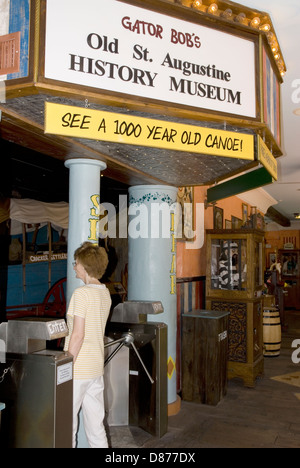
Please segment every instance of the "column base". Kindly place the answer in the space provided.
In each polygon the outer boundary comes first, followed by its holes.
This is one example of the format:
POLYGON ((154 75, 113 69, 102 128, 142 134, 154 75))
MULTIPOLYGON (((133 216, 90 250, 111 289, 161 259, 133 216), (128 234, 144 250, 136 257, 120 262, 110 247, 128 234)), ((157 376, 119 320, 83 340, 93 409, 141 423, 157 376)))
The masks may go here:
POLYGON ((177 415, 180 412, 181 408, 181 399, 177 394, 177 398, 176 401, 168 405, 168 417, 177 415))

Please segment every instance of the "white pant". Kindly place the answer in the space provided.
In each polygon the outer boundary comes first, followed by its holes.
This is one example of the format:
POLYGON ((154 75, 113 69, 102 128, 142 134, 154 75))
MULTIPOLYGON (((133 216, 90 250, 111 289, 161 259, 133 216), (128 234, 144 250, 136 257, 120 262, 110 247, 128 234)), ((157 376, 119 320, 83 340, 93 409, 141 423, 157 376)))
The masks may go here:
POLYGON ((104 401, 104 377, 98 377, 100 378, 89 380, 74 380, 73 385, 73 448, 76 448, 76 436, 78 428, 78 419, 80 408, 82 408, 84 427, 90 448, 108 448, 108 445, 106 433, 103 422, 105 414, 104 401))

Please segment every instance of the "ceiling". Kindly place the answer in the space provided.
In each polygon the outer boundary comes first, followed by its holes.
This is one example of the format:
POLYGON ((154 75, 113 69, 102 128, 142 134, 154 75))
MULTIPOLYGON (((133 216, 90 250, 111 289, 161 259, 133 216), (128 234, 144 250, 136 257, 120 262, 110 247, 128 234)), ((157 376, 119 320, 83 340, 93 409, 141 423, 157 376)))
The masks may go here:
MULTIPOLYGON (((5 169, 0 172, 0 198, 27 198, 52 203, 63 201, 69 202, 69 170, 64 166, 64 162, 60 160, 19 145, 0 138, 1 158, 2 163, 5 169)), ((101 191, 102 201, 112 203, 118 211, 119 205, 119 195, 126 195, 128 191, 128 186, 120 182, 105 177, 101 177, 101 191)))
MULTIPOLYGON (((104 173, 109 177, 126 182, 130 185, 136 185, 140 183, 165 184, 176 186, 203 185, 209 185, 231 173, 240 172, 253 164, 249 160, 192 153, 145 147, 79 138, 68 138, 44 134, 45 101, 73 106, 82 108, 84 104, 83 100, 72 98, 54 96, 41 94, 19 97, 9 100, 5 105, 5 118, 0 129, 0 136, 28 147, 40 148, 40 152, 62 159, 73 157, 97 158, 107 163, 108 168, 104 173), (26 126, 26 122, 30 122, 35 136, 34 141, 26 126), (24 129, 22 133, 20 118, 24 120, 24 129), (11 122, 12 130, 8 127, 11 122)), ((153 118, 152 113, 133 111, 127 108, 120 108, 117 112, 143 117, 153 118)), ((88 103, 90 109, 107 112, 117 111, 116 109, 102 104, 88 103)), ((227 125, 227 130, 237 131, 254 134, 254 130, 250 130, 227 125)), ((224 123, 205 122, 206 127, 224 129, 224 123)), ((181 119, 165 115, 162 120, 176 122, 181 122, 181 119)), ((185 119, 186 124, 199 125, 197 121, 185 119)))
POLYGON ((282 120, 283 142, 282 144, 283 156, 278 159, 279 171, 278 181, 264 188, 278 203, 275 207, 278 211, 290 220, 294 219, 293 214, 300 212, 300 64, 299 55, 300 33, 300 5, 299 0, 265 0, 262 4, 261 0, 245 0, 240 2, 245 5, 259 10, 263 10, 270 15, 286 62, 287 70, 282 87, 282 120), (294 112, 298 110, 298 116, 294 112))

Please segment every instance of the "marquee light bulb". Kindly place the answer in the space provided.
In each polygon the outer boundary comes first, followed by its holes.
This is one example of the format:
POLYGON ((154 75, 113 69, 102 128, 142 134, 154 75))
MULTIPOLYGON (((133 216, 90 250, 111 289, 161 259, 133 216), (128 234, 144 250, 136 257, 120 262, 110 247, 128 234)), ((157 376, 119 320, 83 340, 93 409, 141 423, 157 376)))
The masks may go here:
POLYGON ((258 28, 261 22, 260 18, 258 17, 256 17, 252 19, 250 23, 251 27, 256 28, 258 28))
POLYGON ((208 8, 208 13, 213 14, 217 12, 218 10, 218 5, 215 3, 211 4, 208 8))
POLYGON ((267 24, 265 24, 260 27, 260 31, 261 30, 267 33, 268 32, 271 30, 271 26, 270 25, 266 23, 267 24))
POLYGON ((227 19, 231 18, 233 14, 232 10, 230 9, 226 9, 225 11, 221 13, 221 16, 227 19))
POLYGON ((236 16, 235 20, 240 23, 244 23, 245 19, 246 21, 246 17, 245 13, 240 13, 240 14, 236 16))
POLYGON ((199 8, 202 4, 202 0, 194 0, 193 5, 194 8, 199 8))

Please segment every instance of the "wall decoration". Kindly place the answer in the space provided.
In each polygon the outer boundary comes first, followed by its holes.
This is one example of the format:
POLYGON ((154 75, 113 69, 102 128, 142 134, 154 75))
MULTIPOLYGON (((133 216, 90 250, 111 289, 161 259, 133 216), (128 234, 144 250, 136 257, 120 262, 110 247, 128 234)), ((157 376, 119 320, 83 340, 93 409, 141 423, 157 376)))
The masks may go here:
POLYGON ((282 274, 286 276, 296 276, 298 273, 298 258, 296 253, 293 252, 289 253, 283 254, 281 259, 282 269, 282 274))
POLYGON ((257 207, 253 206, 251 206, 250 212, 251 212, 250 216, 250 220, 251 226, 254 230, 255 229, 257 228, 257 207))
POLYGON ((181 241, 185 242, 194 240, 194 229, 195 225, 194 214, 194 187, 179 187, 177 195, 177 202, 180 206, 182 210, 177 210, 176 217, 176 237, 177 241, 181 241))
POLYGON ((238 218, 234 216, 231 217, 232 229, 240 229, 243 223, 242 219, 238 218))
POLYGON ((257 214, 256 223, 256 228, 262 230, 264 230, 265 226, 264 217, 259 213, 257 214))
POLYGON ((242 217, 243 225, 247 223, 248 219, 248 205, 246 204, 242 204, 242 217))
POLYGON ((214 223, 214 229, 223 229, 223 209, 222 209, 218 207, 214 206, 214 217, 213 215, 214 223))
POLYGON ((30 24, 31 4, 30 0, 1 0, 1 21, 0 50, 3 54, 0 64, 0 81, 5 80, 13 80, 21 78, 25 78, 29 76, 29 65, 31 53, 30 48, 30 24), (9 67, 6 69, 5 63, 9 67))

